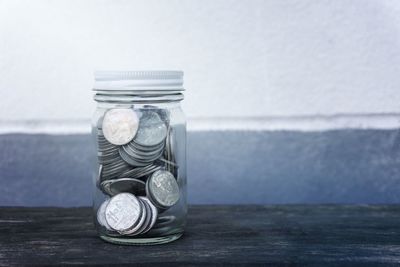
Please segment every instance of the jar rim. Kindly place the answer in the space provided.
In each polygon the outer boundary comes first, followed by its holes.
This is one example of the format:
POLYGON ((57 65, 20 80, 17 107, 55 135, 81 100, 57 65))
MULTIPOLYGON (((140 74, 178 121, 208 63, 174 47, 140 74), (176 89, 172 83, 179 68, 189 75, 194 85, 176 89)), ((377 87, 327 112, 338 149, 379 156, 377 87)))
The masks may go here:
POLYGON ((183 84, 183 71, 165 70, 150 70, 148 71, 95 71, 94 75, 95 81, 93 91, 184 91, 183 84))

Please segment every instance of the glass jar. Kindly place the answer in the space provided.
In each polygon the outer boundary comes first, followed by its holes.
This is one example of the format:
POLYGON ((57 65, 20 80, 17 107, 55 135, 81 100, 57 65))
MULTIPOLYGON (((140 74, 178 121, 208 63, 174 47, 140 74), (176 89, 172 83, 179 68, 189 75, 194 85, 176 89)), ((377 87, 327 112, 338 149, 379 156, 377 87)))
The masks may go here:
POLYGON ((186 120, 179 103, 183 98, 183 71, 133 71, 125 72, 105 71, 95 73, 94 98, 98 104, 92 120, 92 135, 97 153, 97 158, 93 170, 94 189, 93 208, 95 225, 100 237, 108 242, 122 244, 157 244, 170 242, 177 239, 183 234, 187 213, 186 190, 186 120))

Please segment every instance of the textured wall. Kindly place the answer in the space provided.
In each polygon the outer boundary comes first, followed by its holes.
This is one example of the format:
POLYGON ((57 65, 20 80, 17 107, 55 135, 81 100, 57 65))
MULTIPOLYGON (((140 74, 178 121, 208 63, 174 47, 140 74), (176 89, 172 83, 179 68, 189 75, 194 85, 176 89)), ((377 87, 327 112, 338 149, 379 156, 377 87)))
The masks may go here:
POLYGON ((188 89, 184 106, 189 117, 215 117, 316 114, 400 112, 400 52, 400 3, 394 0, 346 0, 328 1, 300 0, 288 1, 263 0, 241 1, 223 0, 121 1, 39 0, 35 1, 1 0, 0 6, 0 90, 2 97, 0 120, 59 119, 85 119, 90 117, 93 107, 91 95, 93 69, 183 69, 186 73, 185 82, 188 89))

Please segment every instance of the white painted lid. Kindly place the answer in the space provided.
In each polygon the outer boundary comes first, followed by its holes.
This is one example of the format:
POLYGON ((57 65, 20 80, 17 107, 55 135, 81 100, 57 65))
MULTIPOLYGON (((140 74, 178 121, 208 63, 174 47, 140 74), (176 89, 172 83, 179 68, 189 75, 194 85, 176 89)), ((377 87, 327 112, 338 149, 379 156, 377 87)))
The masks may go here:
POLYGON ((97 71, 94 73, 95 81, 93 90, 98 91, 136 91, 158 90, 163 91, 184 91, 183 84, 183 71, 97 71))

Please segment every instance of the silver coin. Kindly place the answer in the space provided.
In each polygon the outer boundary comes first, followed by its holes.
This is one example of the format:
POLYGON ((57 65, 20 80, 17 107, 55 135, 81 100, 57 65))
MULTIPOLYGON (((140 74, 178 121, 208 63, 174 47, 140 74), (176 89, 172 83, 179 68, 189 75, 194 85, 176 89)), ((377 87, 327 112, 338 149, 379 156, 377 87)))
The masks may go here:
POLYGON ((162 151, 157 155, 150 159, 140 158, 135 158, 126 153, 123 149, 119 149, 120 157, 127 163, 132 166, 141 167, 148 165, 153 162, 160 157, 161 157, 162 153, 162 151))
POLYGON ((145 146, 135 143, 137 142, 131 141, 133 142, 128 143, 130 147, 132 147, 136 150, 138 150, 144 152, 150 152, 155 150, 159 150, 163 148, 165 146, 165 142, 162 142, 156 145, 152 146, 145 146))
POLYGON ((98 148, 101 150, 109 150, 116 149, 119 147, 110 143, 106 140, 104 138, 104 140, 100 137, 99 136, 97 140, 98 148))
POLYGON ((120 167, 121 166, 129 166, 128 164, 119 157, 114 160, 116 161, 114 161, 109 164, 105 164, 104 166, 104 170, 107 171, 111 170, 111 169, 120 167))
POLYGON ((153 111, 143 111, 141 116, 138 130, 136 135, 133 141, 139 145, 146 146, 154 146, 160 144, 166 138, 167 130, 165 123, 161 119, 157 113, 153 111))
POLYGON ((122 177, 126 177, 139 179, 139 178, 141 179, 145 176, 147 176, 158 170, 159 170, 163 167, 155 165, 154 165, 150 165, 143 167, 138 167, 124 172, 119 176, 122 177))
POLYGON ((151 222, 152 218, 152 212, 150 206, 146 203, 148 202, 143 201, 143 197, 139 197, 139 200, 143 205, 146 211, 145 221, 144 222, 141 227, 137 229, 138 230, 134 232, 128 235, 132 236, 139 235, 143 233, 148 227, 151 222))
POLYGON ((137 195, 144 195, 145 193, 145 183, 142 181, 137 179, 131 178, 121 178, 117 179, 107 180, 101 183, 101 187, 102 187, 104 192, 111 196, 124 192, 128 192, 137 195))
POLYGON ((119 149, 118 148, 118 147, 109 143, 107 144, 103 144, 99 142, 98 145, 98 151, 101 152, 107 152, 115 150, 119 149))
MULTIPOLYGON (((123 158, 122 154, 136 162, 143 163, 148 163, 145 165, 147 165, 153 162, 161 157, 163 153, 163 151, 156 151, 156 153, 155 154, 143 155, 138 154, 134 155, 130 154, 124 150, 122 149, 123 151, 120 150, 119 153, 122 158, 123 158)), ((131 162, 128 158, 127 164, 128 163, 131 162)), ((133 166, 135 166, 134 164, 133 166)))
POLYGON ((157 220, 158 214, 157 208, 156 208, 148 198, 144 197, 140 197, 141 200, 146 203, 151 210, 151 219, 149 223, 145 229, 143 230, 141 234, 144 234, 150 230, 155 224, 157 220))
POLYGON ((151 110, 157 113, 160 117, 162 121, 164 121, 167 126, 169 125, 170 119, 170 114, 169 110, 165 109, 159 109, 158 107, 151 105, 144 105, 144 108, 148 110, 151 110))
POLYGON ((100 135, 100 133, 97 138, 97 142, 101 144, 107 145, 108 144, 112 144, 110 143, 105 139, 104 135, 100 135))
POLYGON ((133 176, 136 176, 142 172, 146 171, 147 170, 153 166, 155 165, 146 165, 148 166, 138 167, 132 168, 122 173, 120 177, 122 178, 123 177, 136 178, 138 178, 133 176))
POLYGON ((138 232, 142 227, 146 220, 147 216, 147 210, 144 203, 139 199, 138 199, 140 206, 141 204, 142 211, 141 216, 137 224, 135 225, 131 228, 126 231, 122 231, 124 232, 121 234, 128 235, 134 235, 138 233, 138 232))
POLYGON ((119 150, 120 156, 126 163, 132 166, 138 166, 136 167, 145 166, 147 165, 152 162, 142 162, 135 159, 134 159, 128 155, 125 151, 121 150, 119 150))
POLYGON ((114 150, 118 148, 118 146, 112 144, 107 141, 103 141, 99 139, 97 141, 98 147, 99 149, 104 150, 111 150, 115 149, 114 150))
POLYGON ((113 147, 105 146, 98 146, 98 152, 101 153, 107 153, 116 152, 118 151, 118 147, 113 145, 113 147))
POLYGON ((143 155, 144 157, 148 155, 154 154, 158 154, 156 153, 162 151, 165 149, 165 142, 163 142, 157 146, 147 147, 144 150, 144 147, 140 147, 136 144, 133 142, 132 142, 125 148, 127 148, 126 150, 130 152, 134 155, 143 155))
POLYGON ((138 161, 148 162, 152 162, 159 158, 162 153, 163 149, 163 147, 160 149, 152 151, 148 151, 146 152, 135 150, 134 148, 127 146, 121 146, 119 149, 120 154, 122 153, 131 158, 138 161))
MULTIPOLYGON (((123 166, 117 169, 113 169, 112 171, 105 172, 107 171, 103 171, 102 180, 103 181, 118 178, 122 172, 123 172, 129 168, 127 166, 126 168, 123 166)), ((104 166, 106 166, 105 164, 104 166)))
POLYGON ((162 170, 153 173, 151 177, 147 180, 147 189, 149 196, 156 206, 160 206, 164 208, 168 208, 176 204, 180 197, 180 192, 179 187, 175 178, 170 172, 162 170))
POLYGON ((118 149, 114 150, 106 151, 102 152, 98 152, 98 157, 106 158, 109 157, 119 156, 119 152, 118 149))
POLYGON ((119 157, 120 157, 118 152, 115 154, 106 154, 98 155, 98 160, 100 164, 106 164, 113 163, 117 161, 118 161, 119 157))
POLYGON ((120 193, 111 198, 106 208, 105 215, 106 221, 112 229, 121 233, 125 232, 133 228, 138 222, 141 217, 142 213, 142 207, 140 203, 137 198, 133 195, 129 193, 120 193))
POLYGON ((116 108, 118 109, 112 109, 106 112, 102 125, 102 131, 106 140, 115 145, 123 145, 131 141, 135 136, 138 130, 139 120, 136 112, 131 109, 116 108))
POLYGON ((117 177, 123 172, 130 169, 132 167, 131 166, 121 159, 119 159, 110 163, 106 164, 103 165, 103 178, 105 178, 109 179, 113 177, 117 177))
POLYGON ((112 230, 112 229, 108 224, 106 220, 105 215, 106 208, 109 202, 109 198, 102 203, 97 212, 97 220, 100 225, 104 227, 108 230, 112 230))

